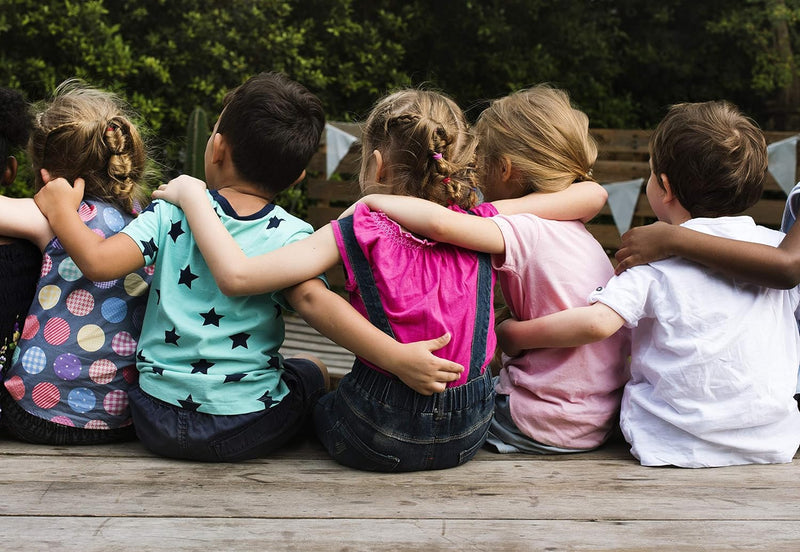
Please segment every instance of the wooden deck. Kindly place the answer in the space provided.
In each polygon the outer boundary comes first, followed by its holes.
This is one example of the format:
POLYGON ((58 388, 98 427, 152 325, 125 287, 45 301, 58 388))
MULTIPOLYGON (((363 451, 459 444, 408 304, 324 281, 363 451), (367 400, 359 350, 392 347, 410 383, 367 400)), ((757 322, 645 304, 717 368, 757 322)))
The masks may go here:
POLYGON ((800 547, 800 457, 791 464, 694 470, 640 467, 619 440, 593 453, 554 457, 499 455, 484 451, 466 465, 450 470, 404 474, 377 474, 354 471, 335 464, 314 440, 295 443, 274 457, 238 464, 201 464, 154 457, 139 444, 69 448, 28 445, 0 438, 0 464, 3 473, 0 512, 0 551, 235 550, 295 550, 299 551, 366 550, 738 550, 797 551, 800 547))

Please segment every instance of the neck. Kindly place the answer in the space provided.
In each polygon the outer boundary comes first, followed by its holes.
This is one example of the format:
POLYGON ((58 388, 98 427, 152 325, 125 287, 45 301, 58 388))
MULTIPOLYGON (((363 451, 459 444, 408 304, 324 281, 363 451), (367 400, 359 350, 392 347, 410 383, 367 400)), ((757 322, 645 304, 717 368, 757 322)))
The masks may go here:
POLYGON ((253 184, 248 182, 238 181, 212 188, 217 190, 219 194, 225 198, 239 215, 246 216, 257 212, 264 208, 264 206, 272 202, 272 194, 253 184))

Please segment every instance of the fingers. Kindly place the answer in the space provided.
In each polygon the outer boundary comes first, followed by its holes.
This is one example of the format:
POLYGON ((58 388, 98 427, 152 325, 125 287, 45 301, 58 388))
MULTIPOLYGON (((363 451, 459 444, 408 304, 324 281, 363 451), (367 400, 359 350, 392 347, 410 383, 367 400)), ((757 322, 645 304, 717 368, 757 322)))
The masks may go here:
POLYGON ((437 338, 429 340, 426 342, 429 349, 432 352, 440 349, 447 345, 451 341, 452 335, 448 332, 437 338))
POLYGON ((83 178, 77 177, 73 184, 73 188, 74 188, 76 192, 80 192, 81 196, 83 196, 85 187, 85 181, 83 178))
POLYGON ((51 180, 50 172, 43 168, 40 171, 43 183, 46 184, 51 180))

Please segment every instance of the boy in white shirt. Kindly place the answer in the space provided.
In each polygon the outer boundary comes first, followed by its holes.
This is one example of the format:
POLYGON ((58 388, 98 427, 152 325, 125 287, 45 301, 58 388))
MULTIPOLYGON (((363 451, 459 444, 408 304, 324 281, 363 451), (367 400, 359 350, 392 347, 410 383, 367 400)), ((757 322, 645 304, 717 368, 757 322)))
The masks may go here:
MULTIPOLYGON (((795 327, 800 291, 762 288, 728 277, 681 258, 671 258, 627 270, 590 295, 590 306, 567 310, 530 321, 509 321, 498 327, 498 339, 505 352, 516 355, 522 349, 559 346, 572 347, 606 338, 625 325, 632 328, 631 380, 625 386, 619 423, 633 455, 647 466, 707 467, 739 464, 791 462, 800 444, 800 414, 793 398, 800 355, 800 338, 795 327)), ((757 126, 726 101, 674 105, 650 137, 651 174, 647 184, 647 199, 660 220, 714 235, 777 246, 784 234, 756 225, 749 216, 735 216, 759 201, 767 170, 766 142, 757 126)))

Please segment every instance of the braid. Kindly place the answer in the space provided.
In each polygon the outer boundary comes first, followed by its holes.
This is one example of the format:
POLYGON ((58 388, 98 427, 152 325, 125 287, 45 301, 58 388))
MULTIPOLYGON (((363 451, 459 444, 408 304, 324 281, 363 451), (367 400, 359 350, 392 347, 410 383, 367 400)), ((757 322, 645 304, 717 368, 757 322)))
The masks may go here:
POLYGON ((463 113, 449 98, 434 92, 419 90, 406 90, 391 95, 379 103, 368 120, 363 135, 365 150, 378 149, 383 155, 391 179, 392 193, 424 198, 442 205, 454 204, 464 208, 470 208, 478 202, 477 187, 477 178, 475 174, 475 139, 468 129, 463 113))

